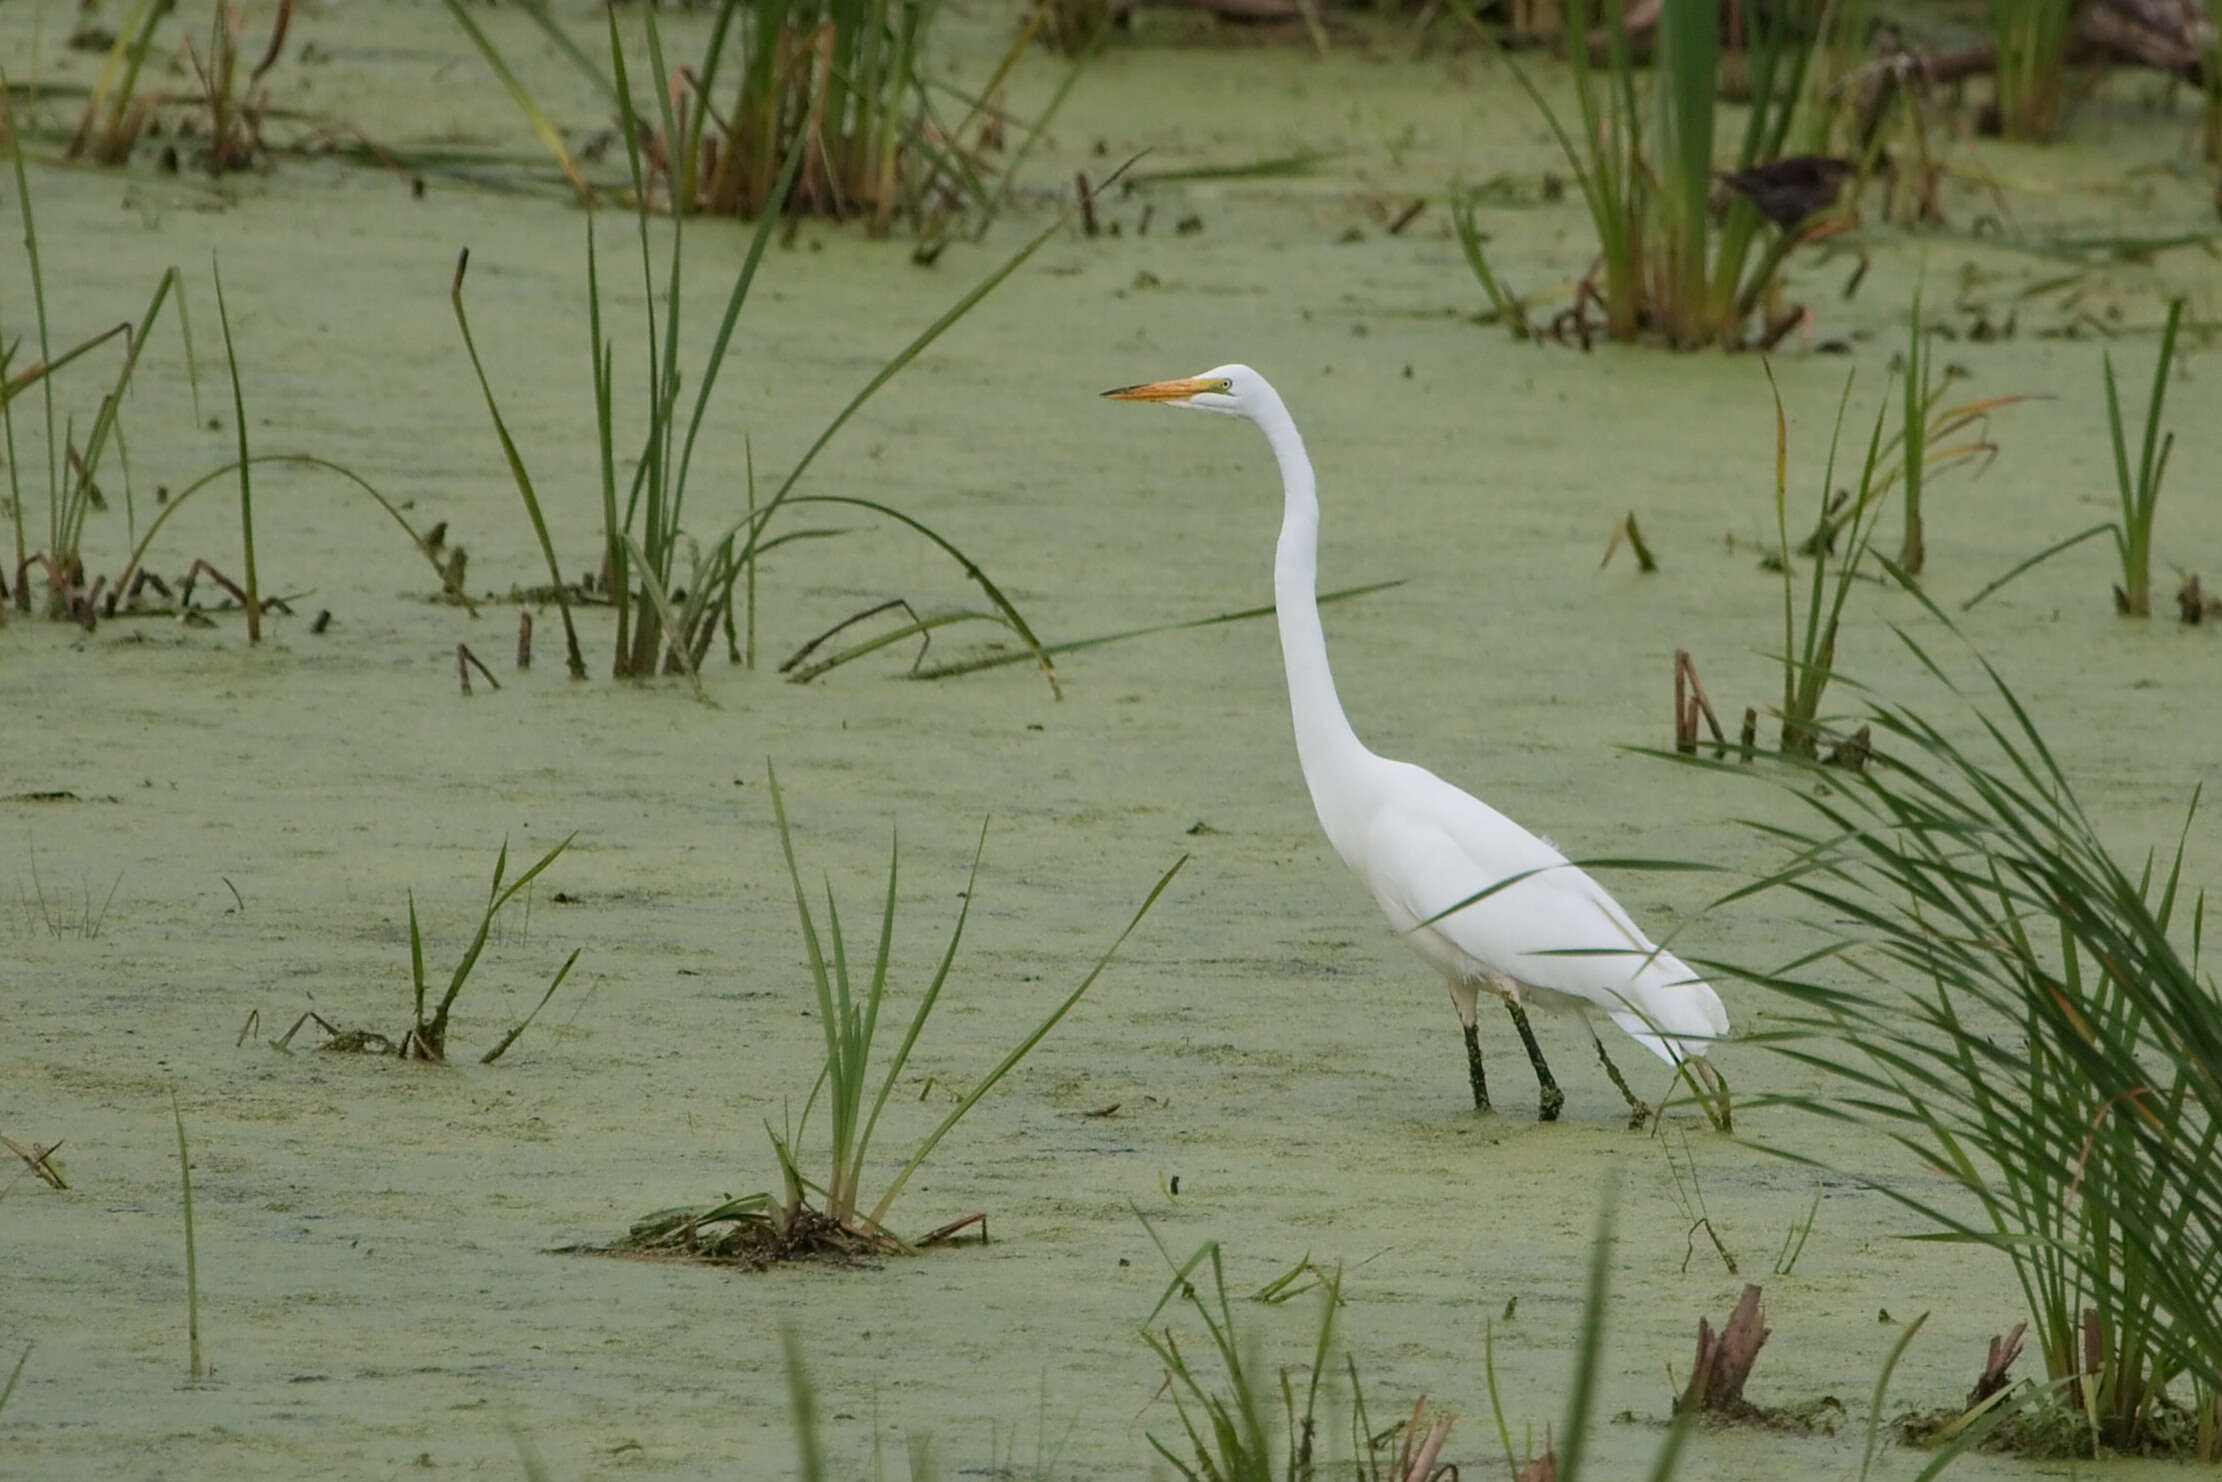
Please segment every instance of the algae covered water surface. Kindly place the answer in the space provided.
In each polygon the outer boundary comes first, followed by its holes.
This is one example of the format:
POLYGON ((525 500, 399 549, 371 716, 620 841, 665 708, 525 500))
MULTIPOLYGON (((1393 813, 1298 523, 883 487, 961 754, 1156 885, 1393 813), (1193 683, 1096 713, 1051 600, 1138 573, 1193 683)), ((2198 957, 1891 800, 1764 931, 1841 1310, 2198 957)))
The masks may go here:
MULTIPOLYGON (((1685 1477, 1854 1476, 1868 1389, 1906 1319, 1933 1314, 1894 1379, 1894 1406, 1956 1402, 2021 1301, 2002 1258, 1904 1238, 1921 1227, 1884 1196, 1769 1155, 1779 1147, 1918 1187, 1929 1176, 1880 1135, 1754 1108, 1728 1140, 1686 1108, 1633 1136, 1577 1025, 1538 1023, 1570 1095, 1563 1122, 1535 1126, 1516 1040, 1484 1016, 1498 1114, 1472 1113, 1452 1010, 1321 840, 1296 770, 1271 623, 1224 623, 1068 653, 1058 699, 1030 663, 917 684, 904 645, 796 687, 775 662, 863 606, 978 604, 962 568, 899 529, 842 513, 764 562, 756 670, 709 664, 703 683, 609 681, 606 609, 581 613, 592 679, 566 680, 548 607, 530 670, 510 664, 519 589, 546 580, 446 302, 456 252, 470 248, 473 326, 568 567, 590 565, 600 525, 580 211, 537 182, 526 129, 441 9, 362 5, 305 16, 304 101, 388 142, 492 141, 516 154, 492 184, 294 159, 223 181, 73 166, 26 147, 57 344, 140 311, 164 267, 183 269, 201 375, 196 406, 174 323, 157 330, 131 398, 131 511, 115 491, 85 537, 91 570, 119 568, 133 522, 236 450, 206 267, 220 259, 253 445, 344 463, 469 553, 470 616, 367 499, 310 470, 257 471, 261 585, 289 601, 254 648, 238 620, 10 621, 0 636, 0 857, 7 873, 0 1132, 61 1148, 70 1190, 5 1184, 6 1360, 31 1352, 0 1422, 6 1473, 30 1477, 521 1475, 519 1436, 557 1478, 790 1475, 796 1454, 779 1334, 797 1334, 837 1476, 929 1437, 941 1475, 1140 1476, 1178 1424, 1139 1336, 1167 1276, 1138 1213, 1181 1255, 1216 1238, 1245 1293, 1305 1259, 1346 1266, 1340 1331, 1380 1418, 1424 1394, 1462 1416, 1447 1453, 1471 1477, 1500 1465, 1483 1373, 1488 1342, 1514 1428, 1560 1419, 1600 1191, 1621 1189, 1596 1462, 1615 1476, 1648 1466, 1696 1328, 1761 1280, 1774 1332, 1751 1392, 1771 1404, 1840 1398, 1855 1417, 1840 1435, 1701 1434, 1685 1477), (891 1217, 906 1235, 982 1210, 991 1241, 852 1269, 717 1270, 550 1253, 616 1236, 644 1212, 777 1186, 768 1139, 810 1096, 822 1041, 765 782, 776 762, 807 880, 826 875, 863 936, 899 828, 898 1003, 931 976, 983 817, 988 840, 956 969, 886 1117, 880 1176, 1091 964, 1175 857, 1192 861, 1087 999, 924 1166, 891 1217), (407 1023, 411 895, 436 973, 465 947, 503 840, 514 865, 577 840, 496 930, 441 1067, 266 1047, 300 1013, 390 1032, 407 1023), (191 1142, 205 1381, 189 1382, 173 1089, 191 1142), (577 947, 572 979, 499 1065, 474 1063, 577 947), (1811 1239, 1790 1272, 1769 1269, 1820 1188, 1811 1239), (458 693, 459 642, 502 682, 458 693)), ((1035 160, 1011 220, 919 268, 904 245, 810 222, 767 258, 696 457, 696 518, 712 529, 745 510, 748 469, 784 471, 852 391, 1046 216, 1053 182, 1148 146, 1161 172, 1319 153, 1304 175, 1163 180, 1105 201, 1119 236, 1066 231, 856 417, 806 484, 897 506, 955 541, 1054 643, 1266 605, 1278 502, 1271 458, 1247 426, 1099 403, 1102 388, 1245 360, 1275 379, 1310 441, 1323 499, 1322 586, 1398 583, 1325 612, 1342 698, 1366 741, 1470 788, 1578 856, 1674 857, 1752 871, 1771 857, 1739 819, 1782 812, 1768 791, 1634 754, 1668 739, 1671 656, 1687 648, 1724 711, 1777 693, 1771 408, 1757 358, 1525 346, 1491 325, 1438 209, 1391 236, 1386 223, 1452 178, 1539 181, 1555 157, 1489 58, 1127 48, 1093 64, 1035 160), (1635 511, 1662 569, 1598 564, 1614 519, 1635 511)), ((2022 579, 1967 617, 2123 850, 2171 838, 2213 755, 2213 632, 2111 615, 2108 554, 2092 543, 2022 579)), ((1949 606, 2040 545, 2102 517, 2112 496, 2095 339, 2042 336, 2083 316, 2135 329, 2177 292, 2211 325, 2222 276, 2195 246, 2088 270, 2079 302, 2024 301, 2014 337, 1941 346, 1974 393, 2043 396, 1994 417, 1995 461, 1931 491, 1928 582, 1949 606)), ((1807 522, 1846 371, 1855 426, 1873 414, 1916 279, 1963 324, 2005 313, 2060 265, 1988 235, 1873 233, 1870 281, 1846 302, 1847 257, 1792 271, 1841 356, 1783 350, 1795 525, 1807 522)), ((2120 160, 2174 158, 2178 123, 2102 96, 2066 145, 1980 154, 2028 231, 2196 234, 2194 185, 2120 160)), ((1640 919, 1693 955, 1767 962, 1805 929, 1764 900, 1700 916, 1718 880, 1631 872, 1608 882, 1640 919)), ((2161 558, 2211 568, 2221 539, 2208 353, 2187 342, 2161 558)), ((1855 595, 1841 662, 1876 687, 1951 712, 1890 631, 1944 641, 1911 601, 1878 588, 1855 595)), ((1538 189, 1488 216, 1508 274, 1538 284, 1582 269, 1582 220, 1538 189)), ((237 565, 237 506, 217 489, 163 528, 156 569, 237 565)), ((647 354, 626 217, 602 213, 621 368, 647 354)), ((52 7, 0 22, 46 83, 89 80, 52 7)), ((687 271, 705 313, 747 246, 744 227, 692 224, 687 271)), ((1316 1316, 1310 1300, 1239 1306, 1274 1364, 1299 1362, 1316 1316)), ((1732 1043, 1717 1056, 1743 1096, 1809 1089, 1785 1062, 1732 1043)), ((492 13, 557 107, 596 117, 520 21, 492 13)), ((985 69, 1010 18, 977 13, 946 24, 957 66, 985 69)), ((25 259, 0 254, 6 338, 30 325, 25 259)), ((1731 990, 1738 1028, 1764 1030, 1775 1005, 1731 990)), ((2218 852, 2198 825, 2186 869, 2211 879, 2218 852)), ((1964 1476, 2030 1475, 2030 1464, 1971 1457, 1964 1476)), ((1017 102, 1047 97, 1048 64, 1021 69, 1017 102)))

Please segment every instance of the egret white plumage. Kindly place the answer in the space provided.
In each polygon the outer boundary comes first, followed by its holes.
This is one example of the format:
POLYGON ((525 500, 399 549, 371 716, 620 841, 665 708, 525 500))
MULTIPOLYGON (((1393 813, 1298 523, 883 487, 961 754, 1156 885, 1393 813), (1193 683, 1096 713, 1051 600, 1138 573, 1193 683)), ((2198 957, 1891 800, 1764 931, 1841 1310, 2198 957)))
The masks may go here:
MULTIPOLYGON (((1672 954, 1656 946, 1602 887, 1546 841, 1423 768, 1381 757, 1358 741, 1337 695, 1316 602, 1318 505, 1314 475, 1299 433, 1278 392, 1253 369, 1235 363, 1191 377, 1120 388, 1104 396, 1241 416, 1260 427, 1280 467, 1285 501, 1274 572, 1277 617, 1300 765, 1320 822, 1333 849, 1366 885, 1400 939, 1443 976, 1462 1025, 1476 1108, 1490 1107, 1475 1018, 1484 989, 1505 1001, 1539 1081, 1540 1120, 1555 1120, 1564 1101, 1524 1012, 1526 1003, 1584 1015, 1597 1008, 1650 1052, 1676 1067, 1730 1031, 1726 1011, 1715 991, 1672 954)), ((1591 1031, 1601 1060, 1638 1123, 1649 1115, 1591 1031)))

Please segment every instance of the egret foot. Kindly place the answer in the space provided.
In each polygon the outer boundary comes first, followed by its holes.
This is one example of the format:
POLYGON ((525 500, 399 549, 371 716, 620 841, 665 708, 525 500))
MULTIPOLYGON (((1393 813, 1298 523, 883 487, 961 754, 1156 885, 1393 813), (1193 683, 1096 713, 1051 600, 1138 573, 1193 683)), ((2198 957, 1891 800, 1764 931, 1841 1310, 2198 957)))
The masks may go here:
POLYGON ((1516 1001, 1507 998, 1507 1008, 1526 1048, 1539 1085, 1539 1121, 1554 1122, 1558 1119, 1565 1098, 1546 1062, 1523 1007, 1516 1001))
POLYGON ((1470 1082, 1476 1110, 1482 1112, 1491 1111, 1476 1025, 1469 1023, 1463 1026, 1470 1082))
POLYGON ((1642 1130, 1655 1114, 1655 1109, 1635 1095, 1592 1028, 1592 1038, 1599 1058, 1609 1077, 1626 1101, 1629 1112, 1628 1130, 1642 1130))

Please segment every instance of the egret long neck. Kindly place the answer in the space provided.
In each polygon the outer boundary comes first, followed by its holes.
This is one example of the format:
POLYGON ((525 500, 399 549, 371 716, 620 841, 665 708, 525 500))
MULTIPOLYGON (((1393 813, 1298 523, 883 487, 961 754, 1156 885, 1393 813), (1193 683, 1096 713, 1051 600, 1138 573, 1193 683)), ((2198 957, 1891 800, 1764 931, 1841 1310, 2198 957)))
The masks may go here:
POLYGON ((1331 836, 1336 832, 1329 796, 1331 779, 1351 776, 1351 763, 1368 755, 1346 719, 1331 671, 1316 599, 1317 541, 1320 516, 1314 476, 1301 436, 1277 396, 1255 416, 1276 457, 1284 482, 1285 506, 1275 565, 1276 612, 1300 763, 1318 811, 1331 836))

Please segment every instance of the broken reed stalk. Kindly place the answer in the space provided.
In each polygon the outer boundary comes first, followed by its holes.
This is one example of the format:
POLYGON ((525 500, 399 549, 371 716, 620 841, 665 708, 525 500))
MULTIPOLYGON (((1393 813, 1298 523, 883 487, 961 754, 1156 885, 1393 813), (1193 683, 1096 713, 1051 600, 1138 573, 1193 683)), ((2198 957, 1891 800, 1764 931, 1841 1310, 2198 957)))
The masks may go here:
POLYGON ((198 1307, 197 1264, 188 1142, 174 1085, 171 1092, 180 1166, 185 1240, 186 1271, 188 1295, 189 1372, 192 1381, 204 1380, 208 1372, 202 1350, 198 1307))
POLYGON ((1698 678, 1692 657, 1686 650, 1676 649, 1674 662, 1675 749, 1681 753, 1695 753, 1698 742, 1698 723, 1701 716, 1710 729, 1717 753, 1725 752, 1727 744, 1726 736, 1698 678))
POLYGON ((1984 1369, 1967 1397, 1965 1410, 1974 1411, 1995 1395, 2008 1388, 2010 1368, 2021 1353, 2029 1323, 2022 1321, 2016 1323, 2006 1334, 1993 1336, 1990 1340, 1984 1369))
POLYGON ((467 697, 472 694, 470 675, 471 669, 475 668, 497 692, 502 686, 486 666, 469 648, 467 644, 458 642, 456 652, 456 665, 462 694, 467 697))
POLYGON ((533 619, 530 610, 520 610, 516 651, 516 665, 520 670, 529 668, 531 664, 531 648, 533 628, 533 619))
POLYGON ((261 605, 258 599, 257 573, 253 533, 251 474, 252 459, 249 454, 247 422, 237 360, 228 318, 219 265, 212 254, 212 269, 234 403, 244 570, 244 599, 249 644, 259 644, 261 633, 261 605))
POLYGON ((1689 1381, 1676 1403, 1676 1411, 1736 1415, 1748 1407, 1742 1393, 1759 1351, 1769 1335, 1761 1310, 1762 1289, 1758 1284, 1746 1284, 1729 1319, 1717 1332, 1700 1316, 1695 1359, 1689 1381))

